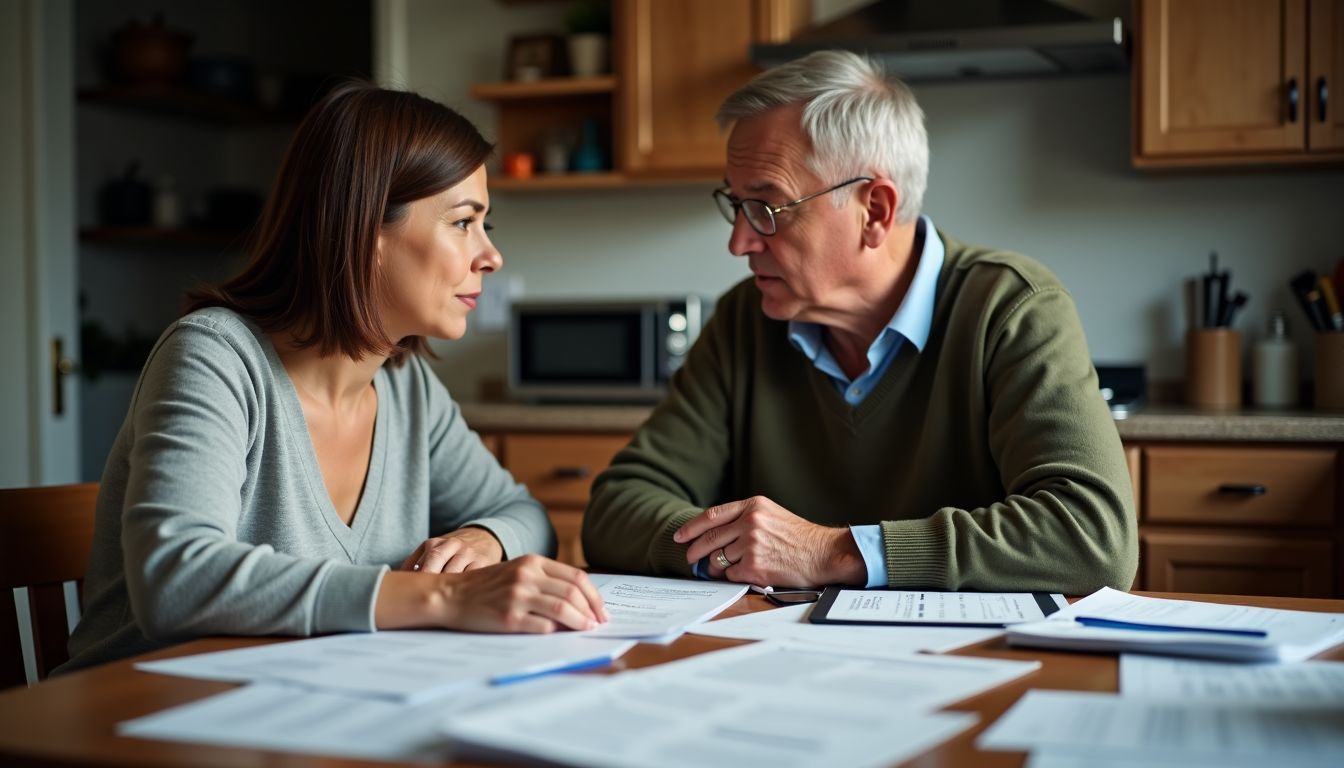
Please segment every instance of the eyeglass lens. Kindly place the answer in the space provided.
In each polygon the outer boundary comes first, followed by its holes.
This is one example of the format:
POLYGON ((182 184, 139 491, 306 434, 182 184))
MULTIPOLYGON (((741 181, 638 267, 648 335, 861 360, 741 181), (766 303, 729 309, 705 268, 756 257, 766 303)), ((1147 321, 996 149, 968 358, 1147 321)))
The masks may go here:
POLYGON ((737 212, 739 207, 752 228, 761 235, 772 235, 776 230, 775 220, 770 210, 762 201, 751 199, 735 201, 723 190, 715 190, 714 197, 721 213, 729 224, 735 224, 737 212))

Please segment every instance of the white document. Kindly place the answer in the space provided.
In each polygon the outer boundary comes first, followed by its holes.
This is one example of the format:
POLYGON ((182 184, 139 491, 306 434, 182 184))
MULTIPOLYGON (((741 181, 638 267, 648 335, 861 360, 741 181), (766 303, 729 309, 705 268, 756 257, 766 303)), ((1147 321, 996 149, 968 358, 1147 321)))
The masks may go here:
POLYGON ((1135 596, 1106 587, 1040 622, 1011 626, 1006 633, 1010 644, 1082 650, 1126 651, 1254 661, 1300 661, 1344 641, 1344 614, 1284 610, 1135 596), (1214 633, 1105 628, 1082 625, 1073 619, 1081 616, 1153 625, 1223 629, 1264 630, 1266 638, 1214 633))
POLYGON ((791 640, 819 644, 892 651, 941 653, 1002 635, 999 629, 948 627, 819 625, 807 622, 807 613, 813 606, 804 604, 776 608, 703 623, 690 628, 690 632, 700 635, 733 639, 766 640, 791 640))
MULTIPOLYGON (((953 625, 1006 625, 1015 623, 1040 621, 1047 616, 1033 593, 995 593, 842 589, 826 613, 826 619, 842 621, 919 623, 953 625)), ((1068 604, 1062 595, 1050 595, 1051 608, 1058 609, 1068 604)))
POLYGON ((1033 662, 878 653, 775 642, 765 642, 719 651, 603 679, 600 683, 509 708, 451 719, 444 727, 453 738, 486 750, 575 765, 685 768, 689 765, 759 766, 782 768, 797 766, 885 766, 899 763, 933 747, 974 724, 976 715, 965 713, 926 713, 928 709, 965 698, 1028 673, 1039 666, 1033 662))
POLYGON ((1175 755, 1156 755, 1152 753, 1129 755, 1047 751, 1043 752, 1032 752, 1025 768, 1264 768, 1267 764, 1277 768, 1339 768, 1338 756, 1303 757, 1299 755, 1279 756, 1268 762, 1263 756, 1252 757, 1175 755))
POLYGON ((1314 661, 1286 664, 1255 664, 1179 659, 1123 654, 1120 667, 1120 690, 1123 696, 1190 702, 1200 701, 1249 704, 1256 706, 1334 707, 1344 709, 1344 662, 1314 661))
POLYGON ((281 682, 318 689, 411 702, 422 701, 444 695, 457 688, 498 678, 522 676, 594 666, 620 658, 635 642, 592 638, 575 633, 558 633, 546 635, 480 634, 441 631, 387 631, 374 633, 344 634, 135 664, 138 669, 181 676, 238 682, 281 682))
POLYGON ((981 749, 1017 751, 1048 750, 1128 757, 1150 754, 1169 759, 1191 757, 1241 759, 1259 759, 1260 763, 1278 765, 1291 759, 1344 758, 1344 718, 1338 709, 1269 707, 1263 708, 1235 704, 1166 702, 1095 693, 1031 690, 979 737, 977 744, 981 749))
POLYGON ((589 637, 598 637, 654 639, 666 642, 669 636, 674 639, 689 627, 707 620, 730 606, 745 594, 748 586, 721 581, 595 574, 589 578, 601 592, 610 620, 596 629, 581 633, 589 637))
POLYGON ((117 725, 118 735, 138 738, 382 760, 424 760, 445 761, 449 758, 448 741, 440 728, 445 716, 532 700, 554 690, 592 682, 588 678, 553 677, 516 685, 496 686, 481 684, 466 687, 428 706, 407 704, 264 683, 250 685, 117 725))

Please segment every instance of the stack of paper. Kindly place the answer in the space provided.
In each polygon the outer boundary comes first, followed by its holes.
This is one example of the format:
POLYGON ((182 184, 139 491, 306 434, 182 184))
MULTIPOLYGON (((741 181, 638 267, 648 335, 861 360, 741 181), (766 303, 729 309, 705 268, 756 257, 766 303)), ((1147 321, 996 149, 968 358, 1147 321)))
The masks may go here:
POLYGON ((1039 668, 1036 662, 885 653, 776 642, 764 642, 703 655, 609 678, 599 685, 568 690, 513 707, 449 718, 444 729, 459 743, 473 745, 491 755, 517 755, 573 765, 654 768, 691 765, 780 766, 809 765, 882 766, 898 763, 930 748, 971 726, 977 717, 966 713, 934 713, 935 709, 1018 678, 1039 668))
POLYGON ((717 581, 597 574, 589 577, 602 595, 611 621, 584 634, 591 637, 636 638, 643 642, 670 643, 690 628, 715 616, 737 601, 748 590, 746 585, 717 581))
POLYGON ((1002 635, 1002 629, 970 628, 934 626, 864 626, 811 624, 806 618, 811 605, 797 605, 755 612, 696 625, 689 630, 694 634, 731 639, 766 640, 790 640, 818 644, 892 651, 941 653, 1002 635))
POLYGON ((1344 614, 1306 612, 1144 597, 1105 588, 1042 621, 1011 626, 1005 631, 1009 644, 1077 650, 1125 651, 1250 661, 1296 661, 1305 659, 1344 641, 1344 614))
POLYGON ((1120 694, 1049 691, 1030 691, 978 739, 981 749, 1033 751, 1032 768, 1195 766, 1223 768, 1254 765, 1313 768, 1344 765, 1344 663, 1319 661, 1251 664, 1127 655, 1121 657, 1120 694))

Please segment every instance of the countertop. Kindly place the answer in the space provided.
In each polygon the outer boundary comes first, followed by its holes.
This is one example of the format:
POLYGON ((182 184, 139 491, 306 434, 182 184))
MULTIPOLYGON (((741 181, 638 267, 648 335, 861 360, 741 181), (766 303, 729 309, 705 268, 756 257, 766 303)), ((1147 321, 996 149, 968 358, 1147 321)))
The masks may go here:
MULTIPOLYGON (((1344 443, 1344 412, 1328 413, 1305 411, 1203 411, 1181 406, 1150 406, 1115 422, 1123 440, 1176 440, 1278 442, 1327 442, 1344 443)), ((537 405, 469 402, 459 404, 467 422, 474 430, 488 432, 590 432, 633 433, 653 409, 648 405, 537 405)))

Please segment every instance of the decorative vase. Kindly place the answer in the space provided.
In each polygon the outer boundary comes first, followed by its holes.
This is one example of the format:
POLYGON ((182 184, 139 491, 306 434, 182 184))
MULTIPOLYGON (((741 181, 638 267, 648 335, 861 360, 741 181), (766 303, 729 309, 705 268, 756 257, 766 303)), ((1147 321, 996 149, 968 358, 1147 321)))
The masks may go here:
POLYGON ((592 77, 603 74, 607 71, 608 38, 604 35, 596 33, 582 33, 569 36, 568 45, 571 72, 576 77, 592 77))

